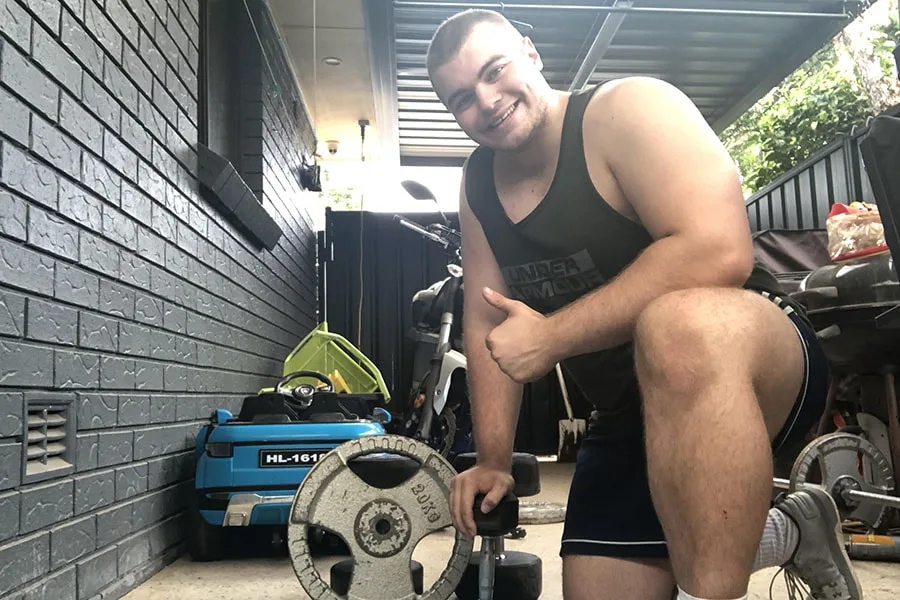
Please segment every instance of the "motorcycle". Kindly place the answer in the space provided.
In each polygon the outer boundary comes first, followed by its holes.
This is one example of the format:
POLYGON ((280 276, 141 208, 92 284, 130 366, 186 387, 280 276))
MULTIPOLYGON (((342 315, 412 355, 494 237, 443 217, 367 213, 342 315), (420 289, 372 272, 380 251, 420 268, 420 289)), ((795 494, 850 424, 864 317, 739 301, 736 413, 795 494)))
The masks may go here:
MULTIPOLYGON (((407 412, 402 426, 404 434, 425 443, 450 459, 459 454, 474 451, 466 378, 467 361, 463 352, 462 329, 463 294, 463 273, 461 265, 461 236, 459 231, 453 228, 445 214, 439 210, 442 222, 422 226, 400 215, 393 217, 398 223, 440 246, 448 259, 448 276, 415 293, 411 301, 412 325, 405 337, 413 344, 413 372, 407 412)), ((415 199, 437 202, 432 192, 421 183, 406 180, 401 184, 415 199)))

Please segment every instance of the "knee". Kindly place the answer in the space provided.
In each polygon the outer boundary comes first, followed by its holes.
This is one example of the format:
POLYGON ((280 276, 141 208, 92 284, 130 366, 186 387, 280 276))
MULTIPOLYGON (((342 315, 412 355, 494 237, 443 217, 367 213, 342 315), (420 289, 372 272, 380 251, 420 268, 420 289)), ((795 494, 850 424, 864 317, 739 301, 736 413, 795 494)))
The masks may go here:
POLYGON ((634 331, 634 347, 637 375, 642 384, 664 385, 669 390, 690 392, 721 373, 727 364, 728 345, 735 343, 724 316, 722 303, 714 301, 715 291, 695 290, 685 290, 670 293, 651 302, 639 316, 634 331))

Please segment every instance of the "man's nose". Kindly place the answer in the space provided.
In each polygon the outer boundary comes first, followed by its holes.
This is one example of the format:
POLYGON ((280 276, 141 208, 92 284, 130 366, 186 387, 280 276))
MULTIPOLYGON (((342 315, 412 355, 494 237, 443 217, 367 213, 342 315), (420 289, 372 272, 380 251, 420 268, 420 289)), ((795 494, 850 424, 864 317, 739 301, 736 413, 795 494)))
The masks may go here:
POLYGON ((482 111, 490 113, 494 111, 495 106, 499 103, 501 96, 493 85, 481 85, 476 90, 476 99, 479 107, 482 111))

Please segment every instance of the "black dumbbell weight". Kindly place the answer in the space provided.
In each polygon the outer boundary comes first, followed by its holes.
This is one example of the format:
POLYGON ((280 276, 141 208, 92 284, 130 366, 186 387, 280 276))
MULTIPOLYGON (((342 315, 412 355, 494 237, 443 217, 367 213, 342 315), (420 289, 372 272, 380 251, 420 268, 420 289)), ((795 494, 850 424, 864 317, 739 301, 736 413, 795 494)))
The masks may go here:
MULTIPOLYGON (((542 563, 540 557, 530 553, 515 551, 503 550, 496 559, 494 569, 493 592, 492 600, 539 600, 542 590, 542 563)), ((479 600, 479 574, 480 550, 473 554, 456 590, 458 600, 479 600)))
MULTIPOLYGON (((348 593, 353 571, 353 559, 348 559, 339 562, 333 565, 330 570, 330 585, 332 590, 339 596, 346 596, 348 593)), ((414 592, 419 595, 423 594, 424 576, 423 566, 419 561, 412 560, 410 563, 410 571, 413 582, 414 592)))
MULTIPOLYGON (((512 455, 511 474, 514 480, 513 494, 520 498, 532 496, 539 494, 541 489, 538 460, 535 455, 517 452, 512 455)), ((474 466, 477 461, 477 453, 464 453, 457 456, 454 460, 454 468, 460 473, 474 466)))
POLYGON ((518 516, 519 504, 518 499, 512 492, 503 497, 496 507, 488 513, 483 513, 481 507, 486 496, 482 494, 476 495, 473 508, 473 515, 478 535, 484 537, 500 537, 514 530, 518 525, 518 516))

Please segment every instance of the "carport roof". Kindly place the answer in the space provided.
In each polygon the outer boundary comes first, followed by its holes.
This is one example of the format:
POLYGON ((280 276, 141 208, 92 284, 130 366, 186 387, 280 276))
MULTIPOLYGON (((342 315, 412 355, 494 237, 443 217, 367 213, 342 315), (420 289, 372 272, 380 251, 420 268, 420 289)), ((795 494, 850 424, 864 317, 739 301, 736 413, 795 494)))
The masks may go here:
POLYGON ((690 96, 716 131, 720 132, 839 32, 872 2, 821 0, 547 0, 496 3, 390 0, 368 0, 365 5, 376 96, 376 109, 385 149, 399 155, 402 164, 458 165, 475 147, 435 96, 427 77, 424 58, 432 34, 444 19, 469 6, 501 10, 511 19, 534 27, 529 33, 542 57, 545 76, 556 89, 569 89, 630 75, 654 76, 668 81, 690 96))

